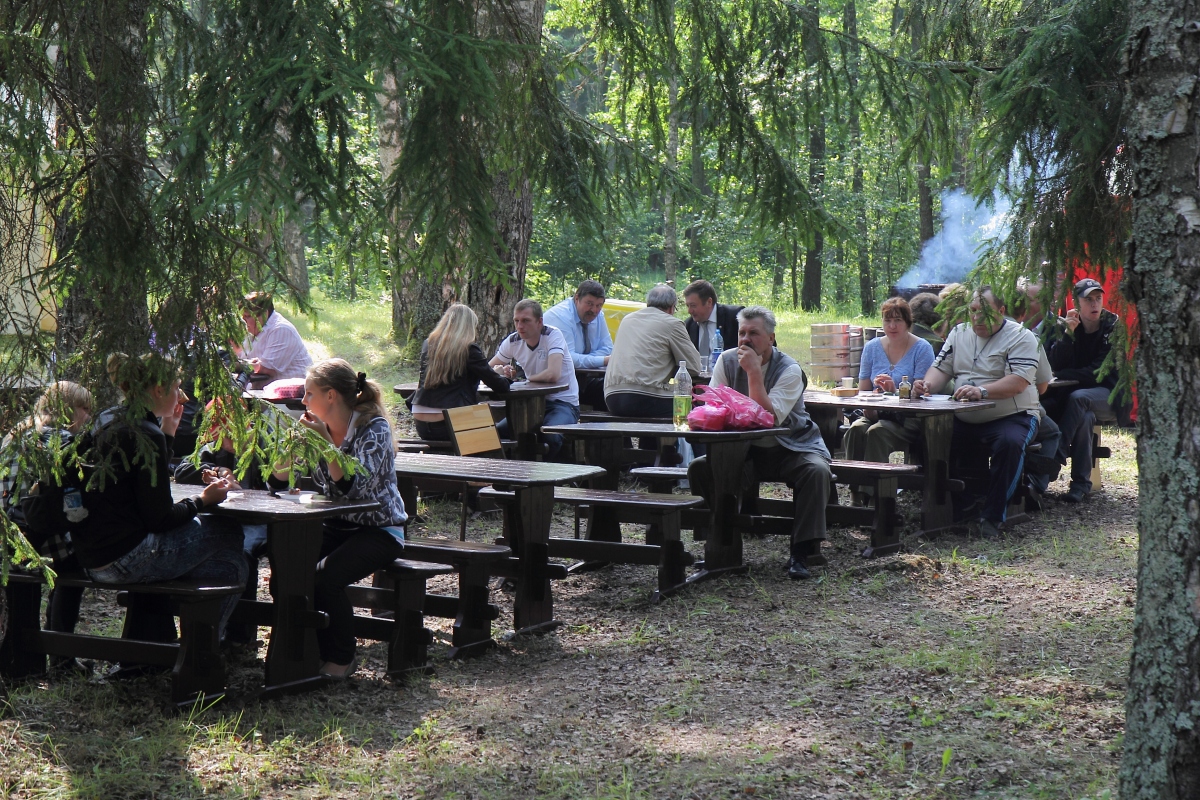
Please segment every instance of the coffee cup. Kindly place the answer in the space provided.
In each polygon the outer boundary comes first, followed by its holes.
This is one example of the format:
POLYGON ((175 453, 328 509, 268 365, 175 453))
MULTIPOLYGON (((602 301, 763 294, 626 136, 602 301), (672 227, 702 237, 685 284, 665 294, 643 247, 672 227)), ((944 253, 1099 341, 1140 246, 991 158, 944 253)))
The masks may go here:
POLYGON ((847 389, 854 388, 855 382, 854 377, 841 377, 841 387, 847 389))

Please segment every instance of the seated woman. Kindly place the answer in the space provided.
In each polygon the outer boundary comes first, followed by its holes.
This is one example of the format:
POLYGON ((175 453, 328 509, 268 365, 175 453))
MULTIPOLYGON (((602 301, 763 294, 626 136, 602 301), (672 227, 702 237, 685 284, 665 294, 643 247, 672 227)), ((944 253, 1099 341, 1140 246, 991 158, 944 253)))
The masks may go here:
MULTIPOLYGON (((881 313, 885 335, 871 340, 864 348, 860 362, 859 391, 894 392, 905 375, 911 382, 923 377, 935 358, 931 345, 911 332, 913 321, 909 305, 903 298, 895 297, 883 302, 881 313)), ((920 421, 913 418, 892 420, 886 414, 869 409, 846 432, 843 443, 847 460, 887 462, 892 451, 907 450, 920 433, 920 421)))
MULTIPOLYGON (((116 352, 107 361, 109 377, 122 393, 124 403, 99 414, 89 459, 95 471, 82 495, 88 514, 71 536, 78 559, 92 580, 104 583, 149 583, 183 578, 229 585, 243 585, 247 577, 246 560, 242 552, 242 531, 237 523, 211 515, 197 516, 206 508, 221 504, 231 487, 227 478, 211 482, 197 496, 174 503, 168 461, 184 402, 175 365, 158 355, 135 358, 116 352)), ((126 620, 125 635, 130 638, 166 641, 175 639, 174 622, 156 597, 135 598, 126 620)), ((239 599, 235 594, 224 601, 220 629, 221 634, 239 599)))
POLYGON ((446 311, 422 346, 420 361, 420 377, 417 391, 408 399, 407 404, 413 415, 418 436, 430 440, 446 440, 450 437, 445 425, 442 409, 478 404, 478 385, 481 380, 495 391, 506 391, 512 382, 492 370, 476 341, 478 319, 472 309, 456 302, 446 311))
MULTIPOLYGON (((4 441, 4 447, 18 446, 24 436, 38 436, 37 446, 48 447, 54 444, 63 448, 84 429, 92 414, 93 400, 91 393, 79 384, 67 381, 60 381, 51 385, 40 397, 31 416, 19 424, 4 441)), ((46 613, 46 630, 72 633, 77 624, 83 592, 83 588, 59 586, 50 591, 46 613)), ((72 548, 70 538, 54 533, 44 537, 22 526, 27 538, 41 555, 51 557, 57 572, 79 571, 80 567, 72 548)), ((15 450, 14 459, 2 483, 5 513, 20 524, 22 520, 19 503, 34 482, 20 473, 15 450)), ((60 672, 88 672, 75 658, 51 657, 51 669, 60 672)))
MULTIPOLYGON (((329 627, 316 631, 322 662, 320 673, 341 681, 351 675, 358 666, 353 629, 353 608, 344 588, 386 566, 402 554, 406 513, 396 483, 393 439, 378 384, 353 370, 343 359, 331 359, 314 364, 308 371, 303 400, 306 410, 299 423, 317 433, 342 452, 356 459, 360 467, 350 476, 336 463, 321 461, 312 474, 316 483, 326 496, 378 501, 380 508, 324 519, 324 538, 316 573, 314 607, 329 614, 329 627)), ((277 465, 276 478, 286 479, 281 466, 277 465)))

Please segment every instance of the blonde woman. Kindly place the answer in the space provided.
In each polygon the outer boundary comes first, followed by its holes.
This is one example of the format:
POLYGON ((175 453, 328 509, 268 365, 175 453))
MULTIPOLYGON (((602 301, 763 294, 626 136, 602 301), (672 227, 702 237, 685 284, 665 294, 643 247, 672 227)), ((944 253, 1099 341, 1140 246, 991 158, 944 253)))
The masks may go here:
MULTIPOLYGON (((92 416, 93 396, 84 386, 68 381, 60 381, 49 386, 39 399, 32 415, 17 426, 4 442, 5 449, 19 447, 22 437, 36 435, 39 441, 37 446, 49 446, 56 436, 64 446, 82 431, 92 416)), ((49 594, 46 612, 47 630, 70 633, 75 630, 84 589, 76 587, 56 586, 49 594)), ((79 571, 79 567, 68 538, 56 533, 42 538, 24 529, 32 545, 43 555, 52 557, 57 572, 79 571)), ((22 520, 18 503, 34 482, 19 474, 15 451, 14 459, 0 485, 6 513, 20 524, 22 520)), ((50 658, 52 672, 85 674, 90 671, 73 658, 55 656, 50 658)))
MULTIPOLYGON (((218 584, 245 585, 248 567, 242 551, 242 530, 236 522, 200 512, 223 502, 232 485, 225 477, 207 485, 196 496, 174 503, 168 462, 185 401, 174 364, 158 355, 135 358, 116 352, 107 361, 109 377, 122 393, 124 402, 98 415, 90 460, 100 472, 83 492, 83 503, 89 514, 71 535, 78 561, 93 580, 104 583, 148 583, 182 578, 208 580, 218 584)), ((124 632, 130 638, 159 641, 175 639, 174 622, 155 597, 131 605, 124 632)), ((239 599, 235 594, 224 601, 220 627, 221 634, 239 599)))
POLYGON ((450 436, 445 426, 442 409, 473 405, 479 402, 477 388, 481 380, 495 391, 506 391, 511 381, 492 370, 476 342, 477 318, 472 309, 456 302, 446 311, 422 346, 420 362, 420 378, 418 390, 407 402, 414 417, 418 436, 431 440, 446 440, 450 436))
MULTIPOLYGON (((316 631, 322 661, 320 672, 336 680, 344 680, 357 669, 356 640, 353 631, 353 607, 344 588, 401 557, 407 516, 396 483, 392 432, 382 405, 379 385, 341 359, 331 359, 314 364, 307 372, 303 400, 306 410, 299 423, 325 438, 332 446, 356 460, 360 468, 348 475, 337 463, 321 461, 311 475, 318 486, 328 497, 378 501, 378 510, 355 512, 324 520, 324 538, 315 576, 314 607, 329 614, 329 627, 316 631)), ((277 471, 276 478, 287 477, 277 471)))

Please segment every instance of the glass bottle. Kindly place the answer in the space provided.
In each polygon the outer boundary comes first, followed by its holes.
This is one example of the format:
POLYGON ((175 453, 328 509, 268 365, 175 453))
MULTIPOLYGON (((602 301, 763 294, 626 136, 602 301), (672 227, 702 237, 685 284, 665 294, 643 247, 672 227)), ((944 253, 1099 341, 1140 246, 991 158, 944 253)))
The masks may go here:
POLYGON ((679 361, 679 369, 674 378, 673 419, 673 424, 676 430, 688 430, 687 417, 692 408, 692 380, 686 366, 686 361, 679 361))

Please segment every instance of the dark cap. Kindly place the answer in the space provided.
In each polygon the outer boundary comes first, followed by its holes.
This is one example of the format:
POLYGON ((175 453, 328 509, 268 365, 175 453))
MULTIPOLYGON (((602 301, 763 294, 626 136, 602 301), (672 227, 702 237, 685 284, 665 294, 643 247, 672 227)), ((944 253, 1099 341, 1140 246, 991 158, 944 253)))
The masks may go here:
POLYGON ((1096 280, 1089 278, 1083 278, 1074 285, 1073 293, 1076 298, 1082 298, 1094 291, 1100 291, 1103 295, 1104 291, 1103 286, 1096 280))

